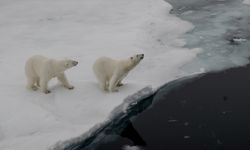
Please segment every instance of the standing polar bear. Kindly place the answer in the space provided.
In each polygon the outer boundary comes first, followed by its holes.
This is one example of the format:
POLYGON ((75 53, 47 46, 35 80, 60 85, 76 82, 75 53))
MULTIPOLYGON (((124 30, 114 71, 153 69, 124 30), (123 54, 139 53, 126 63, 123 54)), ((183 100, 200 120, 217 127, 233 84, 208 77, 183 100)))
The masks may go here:
POLYGON ((115 60, 111 58, 106 57, 102 57, 96 60, 93 66, 93 70, 95 74, 100 86, 102 90, 111 92, 118 91, 118 87, 123 85, 122 84, 121 82, 124 78, 129 72, 131 70, 144 58, 144 54, 138 54, 124 60, 115 60))
POLYGON ((27 79, 27 85, 28 89, 37 90, 40 86, 42 91, 46 94, 50 93, 50 90, 48 90, 48 83, 52 78, 57 77, 59 81, 63 84, 63 86, 69 89, 73 89, 74 87, 68 83, 68 81, 64 73, 64 71, 77 65, 78 63, 77 61, 65 59, 62 60, 50 59, 46 57, 39 55, 35 55, 28 59, 25 65, 25 71, 27 79))

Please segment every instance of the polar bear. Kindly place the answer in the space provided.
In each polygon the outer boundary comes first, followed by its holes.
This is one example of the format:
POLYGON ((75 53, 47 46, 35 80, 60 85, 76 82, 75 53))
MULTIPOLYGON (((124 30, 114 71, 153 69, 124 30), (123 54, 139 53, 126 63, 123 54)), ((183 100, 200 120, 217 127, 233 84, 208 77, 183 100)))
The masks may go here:
POLYGON ((39 55, 35 55, 28 59, 25 65, 25 71, 27 79, 27 88, 34 90, 34 91, 38 89, 38 87, 41 87, 41 90, 46 94, 50 93, 50 90, 48 90, 48 83, 52 78, 57 77, 59 81, 63 84, 63 86, 69 89, 73 89, 74 87, 68 83, 68 81, 64 73, 64 71, 77 65, 78 63, 77 61, 65 59, 60 60, 52 59, 39 55))
POLYGON ((95 74, 100 86, 102 90, 111 92, 118 91, 118 87, 123 85, 122 84, 121 81, 126 77, 130 70, 131 70, 144 58, 144 54, 137 54, 127 59, 121 60, 115 60, 111 58, 107 57, 102 57, 96 60, 93 66, 93 70, 95 74))

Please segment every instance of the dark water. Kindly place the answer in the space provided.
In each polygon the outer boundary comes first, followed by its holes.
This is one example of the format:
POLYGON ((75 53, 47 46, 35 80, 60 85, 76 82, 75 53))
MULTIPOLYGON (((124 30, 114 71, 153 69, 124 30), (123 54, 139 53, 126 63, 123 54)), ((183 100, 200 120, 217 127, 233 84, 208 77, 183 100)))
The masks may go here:
POLYGON ((250 84, 250 64, 249 66, 228 70, 221 72, 208 74, 177 89, 167 94, 162 90, 156 95, 154 101, 158 101, 152 108, 143 112, 143 113, 132 120, 133 128, 126 129, 126 134, 131 135, 130 139, 118 136, 112 141, 102 143, 95 149, 100 150, 121 150, 123 145, 144 145, 142 141, 146 144, 145 149, 150 150, 164 150, 168 149, 173 150, 187 149, 198 150, 238 150, 250 150, 250 84))

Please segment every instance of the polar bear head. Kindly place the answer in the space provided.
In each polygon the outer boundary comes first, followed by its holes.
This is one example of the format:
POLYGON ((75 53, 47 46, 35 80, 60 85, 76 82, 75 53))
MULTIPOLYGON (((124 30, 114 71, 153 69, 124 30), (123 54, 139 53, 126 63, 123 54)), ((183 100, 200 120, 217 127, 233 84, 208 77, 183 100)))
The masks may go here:
POLYGON ((47 63, 48 67, 52 67, 52 69, 49 69, 54 71, 54 73, 59 73, 64 72, 64 71, 77 65, 78 63, 79 62, 69 59, 59 59, 61 60, 53 59, 49 59, 48 64, 47 63))
POLYGON ((72 60, 68 59, 64 59, 66 60, 63 60, 65 69, 68 69, 73 67, 77 65, 78 63, 79 62, 72 60))
POLYGON ((131 70, 132 69, 136 66, 137 66, 137 63, 138 65, 140 61, 144 58, 144 54, 137 54, 135 55, 131 57, 130 57, 128 65, 127 70, 131 70))
POLYGON ((130 56, 130 61, 132 61, 132 63, 135 67, 144 57, 144 54, 137 54, 135 55, 131 57, 130 56))

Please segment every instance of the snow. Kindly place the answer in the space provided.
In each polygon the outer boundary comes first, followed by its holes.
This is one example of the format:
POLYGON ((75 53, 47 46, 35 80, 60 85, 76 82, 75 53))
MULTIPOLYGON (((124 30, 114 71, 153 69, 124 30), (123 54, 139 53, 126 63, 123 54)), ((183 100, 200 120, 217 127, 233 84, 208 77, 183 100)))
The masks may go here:
POLYGON ((26 150, 30 149, 43 150, 53 147, 58 141, 62 141, 79 136, 91 129, 94 125, 104 122, 114 108, 123 102, 123 99, 148 85, 156 88, 170 80, 187 75, 180 67, 194 58, 202 50, 182 48, 186 41, 178 37, 193 28, 192 24, 181 20, 169 14, 172 6, 161 0, 111 0, 107 1, 99 0, 21 0, 2 0, 0 4, 0 66, 1 70, 0 75, 0 150, 26 150), (26 89, 26 79, 24 73, 24 64, 29 57, 36 54, 41 54, 53 58, 62 58, 66 57, 76 59, 80 64, 66 72, 69 80, 76 88, 71 91, 60 86, 56 80, 52 80, 49 85, 52 93, 45 96, 41 91, 35 92, 26 89), (145 58, 128 76, 124 82, 125 84, 118 93, 105 93, 100 90, 92 71, 92 65, 96 58, 103 56, 118 58, 126 58, 136 53, 145 53, 145 58))
POLYGON ((250 0, 244 0, 243 3, 249 5, 250 5, 250 0))

